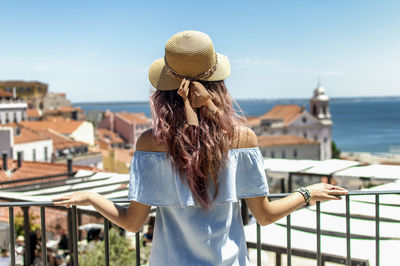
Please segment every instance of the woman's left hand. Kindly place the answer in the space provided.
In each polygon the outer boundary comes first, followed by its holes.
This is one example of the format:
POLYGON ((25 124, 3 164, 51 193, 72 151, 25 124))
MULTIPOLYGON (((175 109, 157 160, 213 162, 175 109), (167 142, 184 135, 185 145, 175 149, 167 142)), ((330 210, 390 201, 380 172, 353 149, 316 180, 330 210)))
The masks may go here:
POLYGON ((90 198, 93 193, 89 192, 75 192, 75 193, 68 195, 63 196, 59 198, 55 198, 51 200, 53 201, 55 206, 63 206, 70 207, 73 205, 87 206, 91 205, 91 203, 90 198))
POLYGON ((342 187, 324 183, 317 183, 319 184, 314 184, 306 187, 310 192, 311 193, 311 197, 310 204, 312 205, 316 203, 317 201, 336 200, 340 200, 342 196, 347 195, 348 191, 344 188, 342 188, 342 187))

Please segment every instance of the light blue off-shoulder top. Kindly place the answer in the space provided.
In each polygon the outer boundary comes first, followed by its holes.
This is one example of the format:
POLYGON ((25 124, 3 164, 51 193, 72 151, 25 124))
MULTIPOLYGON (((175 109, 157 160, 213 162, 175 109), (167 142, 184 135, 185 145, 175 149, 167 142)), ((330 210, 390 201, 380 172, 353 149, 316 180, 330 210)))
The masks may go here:
MULTIPOLYGON (((148 205, 157 207, 155 228, 149 264, 158 266, 171 265, 249 265, 246 244, 238 199, 268 195, 268 186, 264 169, 262 156, 258 148, 244 148, 229 150, 227 165, 221 169, 218 195, 214 201, 211 210, 205 211, 196 204, 190 191, 173 168, 167 155, 163 152, 154 152, 136 151, 133 157, 130 171, 129 200, 136 201, 148 205)), ((214 189, 210 188, 209 194, 213 195, 214 189)))

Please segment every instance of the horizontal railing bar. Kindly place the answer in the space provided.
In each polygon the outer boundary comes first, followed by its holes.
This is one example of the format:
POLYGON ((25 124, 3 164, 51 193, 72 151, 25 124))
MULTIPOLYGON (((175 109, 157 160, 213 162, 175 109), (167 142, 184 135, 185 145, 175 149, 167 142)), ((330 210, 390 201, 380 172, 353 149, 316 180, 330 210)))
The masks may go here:
MULTIPOLYGON (((54 206, 53 202, 51 201, 34 201, 30 202, 22 201, 17 202, 19 201, 16 199, 12 199, 16 201, 14 202, 0 202, 0 207, 13 207, 34 206, 54 206)), ((378 195, 399 194, 400 196, 400 190, 389 190, 385 191, 349 191, 349 196, 368 195, 378 195)), ((269 194, 267 197, 271 199, 274 198, 281 198, 290 195, 290 193, 276 193, 272 194, 269 194)), ((131 202, 127 199, 114 199, 116 200, 111 200, 112 202, 117 203, 127 203, 131 202)), ((1 199, 6 200, 8 199, 4 197, 0 197, 1 199)))

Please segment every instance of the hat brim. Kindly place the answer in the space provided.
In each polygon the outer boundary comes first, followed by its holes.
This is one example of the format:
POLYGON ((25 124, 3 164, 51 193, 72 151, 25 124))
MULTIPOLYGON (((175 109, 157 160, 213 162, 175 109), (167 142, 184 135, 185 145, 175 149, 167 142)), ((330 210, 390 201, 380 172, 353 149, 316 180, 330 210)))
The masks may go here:
MULTIPOLYGON (((170 73, 165 65, 164 58, 160 58, 152 63, 149 69, 148 75, 150 82, 154 88, 161 91, 174 90, 178 89, 183 79, 177 77, 170 73)), ((209 77, 204 79, 199 79, 206 81, 218 81, 223 80, 229 77, 231 72, 230 62, 227 56, 217 53, 217 57, 218 63, 216 69, 213 74, 209 77)))

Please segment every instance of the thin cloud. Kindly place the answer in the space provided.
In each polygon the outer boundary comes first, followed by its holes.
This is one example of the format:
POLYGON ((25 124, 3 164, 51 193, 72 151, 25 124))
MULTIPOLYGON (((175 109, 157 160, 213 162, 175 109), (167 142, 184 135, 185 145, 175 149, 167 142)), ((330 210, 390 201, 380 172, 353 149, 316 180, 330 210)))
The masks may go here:
POLYGON ((35 66, 33 69, 34 72, 41 72, 49 69, 50 68, 49 65, 42 65, 38 66, 35 66))
POLYGON ((231 60, 233 67, 239 69, 250 69, 262 67, 270 72, 294 73, 303 73, 319 75, 329 75, 327 76, 342 75, 343 72, 336 70, 331 70, 323 71, 297 65, 292 63, 279 60, 271 60, 252 58, 248 57, 246 58, 239 58, 231 60))

